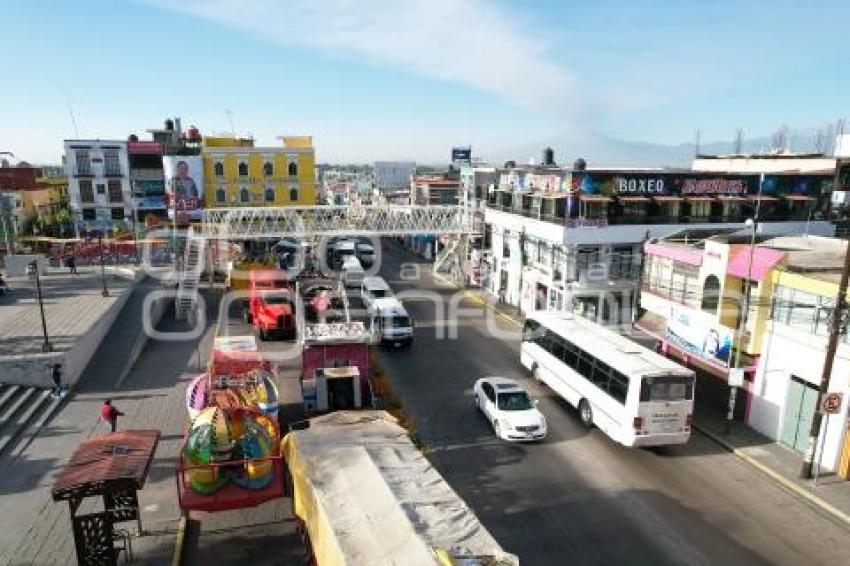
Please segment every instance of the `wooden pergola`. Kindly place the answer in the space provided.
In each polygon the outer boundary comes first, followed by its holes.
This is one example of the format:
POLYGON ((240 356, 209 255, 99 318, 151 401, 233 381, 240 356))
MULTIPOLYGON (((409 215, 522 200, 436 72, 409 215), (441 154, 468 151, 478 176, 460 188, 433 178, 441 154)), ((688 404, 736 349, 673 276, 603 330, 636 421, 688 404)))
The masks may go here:
POLYGON ((141 535, 141 520, 137 492, 144 486, 160 436, 159 430, 124 430, 89 439, 80 444, 57 479, 52 490, 53 501, 68 501, 71 517, 78 564, 82 566, 95 565, 100 566, 115 565, 121 550, 125 550, 125 560, 132 560, 132 548, 128 530, 113 528, 116 523, 135 521, 141 535), (84 500, 91 497, 102 497, 102 507, 99 511, 80 513, 80 507, 84 500), (116 541, 122 541, 123 547, 116 547, 116 541))

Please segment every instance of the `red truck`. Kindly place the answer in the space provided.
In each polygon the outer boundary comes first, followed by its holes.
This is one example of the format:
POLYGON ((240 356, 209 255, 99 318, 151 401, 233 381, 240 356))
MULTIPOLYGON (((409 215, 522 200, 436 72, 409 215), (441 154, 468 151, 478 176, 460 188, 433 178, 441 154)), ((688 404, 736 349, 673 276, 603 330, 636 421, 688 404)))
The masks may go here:
POLYGON ((276 269, 256 269, 249 272, 249 293, 248 306, 244 312, 244 319, 246 324, 250 324, 257 329, 261 340, 268 340, 275 336, 285 339, 295 338, 297 329, 296 324, 294 296, 289 278, 285 271, 276 269))

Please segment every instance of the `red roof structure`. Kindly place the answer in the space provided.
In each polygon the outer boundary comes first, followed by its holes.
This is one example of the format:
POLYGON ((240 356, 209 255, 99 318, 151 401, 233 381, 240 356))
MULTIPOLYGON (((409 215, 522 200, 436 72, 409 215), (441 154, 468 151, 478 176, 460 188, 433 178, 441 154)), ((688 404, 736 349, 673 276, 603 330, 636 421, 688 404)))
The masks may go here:
POLYGON ((160 430, 126 430, 107 434, 86 440, 80 444, 68 463, 57 479, 52 490, 53 500, 57 501, 96 495, 113 490, 138 490, 143 487, 160 437, 160 430))
POLYGON ((751 274, 751 280, 759 282, 763 280, 770 270, 784 258, 785 252, 778 250, 763 247, 755 246, 752 252, 752 268, 750 269, 750 246, 744 246, 737 250, 730 259, 727 268, 727 273, 744 279, 751 274))

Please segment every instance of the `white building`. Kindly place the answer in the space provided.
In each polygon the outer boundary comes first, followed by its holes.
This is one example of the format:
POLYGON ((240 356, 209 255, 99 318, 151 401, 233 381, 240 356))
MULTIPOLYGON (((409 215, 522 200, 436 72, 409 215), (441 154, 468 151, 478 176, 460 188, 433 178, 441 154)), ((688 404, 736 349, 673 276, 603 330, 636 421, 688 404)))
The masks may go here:
POLYGON ((699 155, 694 158, 692 165, 693 171, 716 172, 757 173, 831 173, 835 170, 836 158, 817 154, 808 155, 794 154, 783 154, 727 155, 729 156, 699 155))
MULTIPOLYGON (((765 235, 802 233, 832 235, 835 229, 829 221, 818 220, 812 212, 829 203, 818 182, 805 185, 812 195, 777 193, 771 196, 760 194, 760 176, 645 170, 574 171, 550 167, 522 167, 499 171, 498 180, 488 191, 485 215, 482 286, 525 312, 542 309, 574 311, 602 322, 631 323, 640 282, 643 241, 684 230, 716 229, 720 227, 743 228, 745 219, 752 216, 758 202, 765 235)), ((469 179, 474 172, 462 170, 461 177, 469 179)))
POLYGON ((406 190, 410 187, 411 178, 415 175, 416 163, 412 161, 376 161, 374 164, 374 175, 376 187, 382 191, 389 191, 406 190))
POLYGON ((65 170, 68 178, 70 206, 77 230, 107 232, 119 225, 129 229, 134 212, 134 205, 129 177, 129 165, 126 141, 121 140, 65 140, 65 170))

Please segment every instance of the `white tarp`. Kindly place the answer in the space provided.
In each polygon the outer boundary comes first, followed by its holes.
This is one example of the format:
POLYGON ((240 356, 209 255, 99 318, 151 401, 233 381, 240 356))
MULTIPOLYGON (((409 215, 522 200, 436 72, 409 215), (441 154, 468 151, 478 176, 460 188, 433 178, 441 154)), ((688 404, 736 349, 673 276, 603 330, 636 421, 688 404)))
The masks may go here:
POLYGON ((312 419, 309 429, 290 432, 284 440, 284 452, 293 477, 295 512, 307 525, 319 564, 395 565, 446 564, 438 559, 438 551, 444 551, 458 564, 483 564, 516 565, 519 560, 515 556, 505 553, 469 508, 412 443, 393 417, 382 411, 341 411, 312 419))

